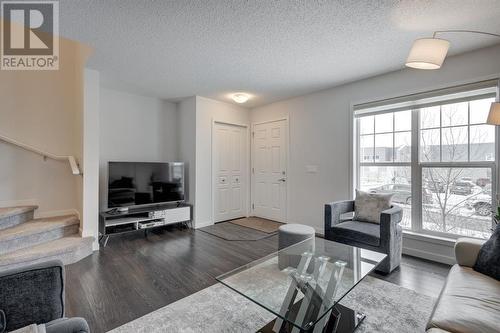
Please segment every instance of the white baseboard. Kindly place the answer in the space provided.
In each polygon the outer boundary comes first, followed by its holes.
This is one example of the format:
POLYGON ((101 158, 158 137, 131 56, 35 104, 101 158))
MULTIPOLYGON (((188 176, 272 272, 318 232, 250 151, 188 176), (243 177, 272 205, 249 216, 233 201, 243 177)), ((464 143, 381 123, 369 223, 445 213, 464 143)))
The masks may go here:
POLYGON ((212 225, 214 224, 213 221, 209 220, 210 221, 205 221, 201 222, 197 221, 193 221, 193 225, 194 229, 197 229, 212 225))
POLYGON ((36 199, 24 199, 22 200, 14 200, 0 201, 0 208, 8 207, 23 206, 31 206, 35 205, 38 206, 38 203, 36 199))
MULTIPOLYGON (((81 220, 80 214, 78 210, 73 208, 68 209, 60 210, 47 211, 43 211, 35 210, 34 215, 35 218, 43 218, 60 216, 69 215, 75 215, 81 220)), ((24 199, 22 200, 14 200, 0 201, 0 208, 6 207, 25 206, 39 206, 38 200, 34 199, 24 199)))
POLYGON ((47 211, 39 212, 35 211, 35 218, 43 218, 59 216, 70 215, 76 215, 80 221, 81 219, 78 210, 74 209, 67 209, 65 210, 61 210, 47 211))
MULTIPOLYGON (((97 236, 91 236, 94 237, 94 242, 92 244, 92 250, 95 251, 99 251, 100 249, 99 239, 99 235, 95 235, 97 236)), ((80 224, 79 232, 79 236, 83 238, 84 237, 82 228, 80 224)))
POLYGON ((99 251, 100 249, 99 241, 97 239, 93 242, 92 247, 93 251, 99 251))
POLYGON ((433 253, 418 249, 411 248, 407 248, 403 247, 403 254, 404 254, 433 261, 450 265, 454 265, 456 262, 454 257, 433 253))

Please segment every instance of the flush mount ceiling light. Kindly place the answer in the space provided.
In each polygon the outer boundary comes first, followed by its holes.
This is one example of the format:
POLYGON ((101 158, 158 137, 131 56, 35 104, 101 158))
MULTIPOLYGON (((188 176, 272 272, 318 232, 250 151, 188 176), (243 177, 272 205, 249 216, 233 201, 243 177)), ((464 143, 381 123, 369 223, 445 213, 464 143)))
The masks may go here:
POLYGON ((423 38, 415 40, 406 61, 406 66, 412 68, 428 70, 439 69, 442 65, 445 59, 450 46, 450 42, 444 39, 436 38, 436 34, 447 33, 473 33, 493 36, 500 37, 500 35, 492 33, 468 30, 444 30, 442 31, 435 31, 432 38, 423 38))
POLYGON ((234 101, 240 104, 244 103, 248 101, 250 97, 248 94, 242 93, 236 93, 232 95, 233 102, 234 101))

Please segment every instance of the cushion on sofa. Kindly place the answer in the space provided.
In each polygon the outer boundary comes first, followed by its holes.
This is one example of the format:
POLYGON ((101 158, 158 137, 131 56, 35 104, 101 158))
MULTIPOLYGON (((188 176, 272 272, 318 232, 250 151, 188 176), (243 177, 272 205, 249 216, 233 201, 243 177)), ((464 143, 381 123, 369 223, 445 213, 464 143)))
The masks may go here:
POLYGON ((476 271, 484 274, 496 279, 496 280, 500 280, 500 224, 498 224, 495 229, 491 236, 482 246, 477 257, 477 259, 473 268, 476 271))
POLYGON ((367 222, 354 221, 349 221, 340 223, 332 227, 332 232, 341 237, 344 238, 374 246, 380 246, 380 226, 381 225, 367 222))
POLYGON ((475 271, 472 268, 454 265, 450 271, 444 288, 427 325, 427 329, 438 328, 446 331, 459 333, 480 332, 497 332, 500 321, 500 282, 496 280, 475 271))

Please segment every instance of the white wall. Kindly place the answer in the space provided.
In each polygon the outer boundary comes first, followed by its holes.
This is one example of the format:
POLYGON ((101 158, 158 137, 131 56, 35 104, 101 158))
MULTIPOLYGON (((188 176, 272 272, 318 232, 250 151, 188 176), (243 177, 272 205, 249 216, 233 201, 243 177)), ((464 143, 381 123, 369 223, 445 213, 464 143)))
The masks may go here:
POLYGON ((99 191, 99 139, 100 135, 99 130, 99 101, 100 79, 99 72, 94 70, 86 69, 84 75, 85 75, 84 86, 84 99, 83 104, 84 108, 83 121, 83 212, 81 227, 81 233, 83 237, 93 236, 95 240, 93 246, 94 251, 99 248, 98 238, 99 202, 99 198, 97 194, 99 191))
MULTIPOLYGON (((185 162, 185 176, 186 198, 187 202, 194 205, 195 201, 196 153, 196 97, 193 96, 178 103, 178 131, 177 135, 178 143, 178 153, 179 161, 185 162)), ((195 212, 193 209, 193 221, 194 219, 195 212)))
POLYGON ((212 127, 213 121, 227 122, 242 125, 250 125, 250 111, 246 108, 198 96, 196 98, 196 188, 195 211, 195 227, 197 228, 213 224, 213 211, 212 194, 212 127))
MULTIPOLYGON (((257 122, 275 119, 288 115, 290 123, 290 161, 288 179, 289 190, 288 221, 312 225, 318 232, 323 233, 323 207, 324 203, 351 197, 352 193, 350 186, 351 136, 351 105, 359 103, 400 96, 483 79, 498 76, 500 72, 500 45, 447 59, 442 69, 435 71, 422 71, 405 69, 315 93, 278 102, 251 110, 251 122, 257 122), (306 173, 306 165, 318 165, 318 172, 314 174, 306 173)), ((453 255, 449 246, 443 249, 444 255, 452 261, 453 255)))
POLYGON ((99 161, 100 167, 100 200, 100 210, 107 208, 106 196, 107 180, 107 161, 149 161, 153 162, 174 161, 178 160, 177 147, 177 104, 156 98, 141 96, 109 89, 101 88, 100 93, 100 116, 99 120, 100 136, 100 157, 99 161))

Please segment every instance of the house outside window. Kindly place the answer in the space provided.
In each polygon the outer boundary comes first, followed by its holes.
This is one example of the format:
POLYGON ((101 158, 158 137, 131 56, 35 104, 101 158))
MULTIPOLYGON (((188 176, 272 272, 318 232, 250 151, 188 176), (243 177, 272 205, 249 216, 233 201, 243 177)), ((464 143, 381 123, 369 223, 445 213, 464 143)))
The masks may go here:
POLYGON ((491 234, 492 214, 495 204, 498 164, 496 127, 486 124, 490 104, 495 100, 498 88, 498 81, 489 81, 445 91, 399 99, 390 104, 370 103, 354 107, 355 159, 355 188, 374 193, 392 193, 394 203, 402 207, 404 211, 402 226, 406 230, 424 234, 449 237, 463 236, 485 238, 491 234))

